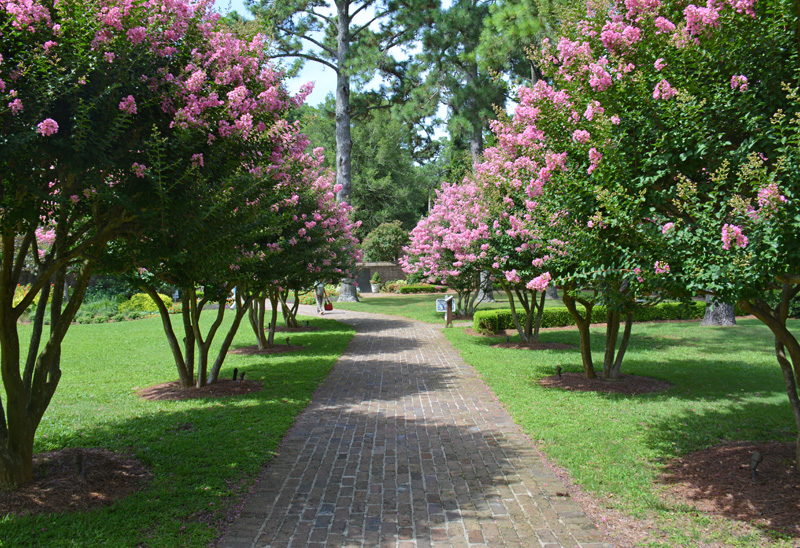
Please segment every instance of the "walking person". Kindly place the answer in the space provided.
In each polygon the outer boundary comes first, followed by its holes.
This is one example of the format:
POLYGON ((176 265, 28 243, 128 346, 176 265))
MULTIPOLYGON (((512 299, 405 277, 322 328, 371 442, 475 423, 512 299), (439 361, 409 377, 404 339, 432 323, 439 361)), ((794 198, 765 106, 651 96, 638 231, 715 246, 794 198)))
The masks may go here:
POLYGON ((325 283, 321 281, 316 284, 315 288, 315 292, 317 313, 324 316, 324 304, 327 297, 325 289, 325 283))

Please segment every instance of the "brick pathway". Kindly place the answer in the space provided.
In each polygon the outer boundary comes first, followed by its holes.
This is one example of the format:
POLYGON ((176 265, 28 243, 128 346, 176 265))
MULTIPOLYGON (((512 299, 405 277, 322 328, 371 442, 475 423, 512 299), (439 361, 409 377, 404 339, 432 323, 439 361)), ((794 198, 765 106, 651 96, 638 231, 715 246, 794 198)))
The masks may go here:
POLYGON ((415 547, 432 546, 604 546, 601 536, 576 503, 564 495, 566 488, 533 451, 527 439, 470 366, 463 362, 435 326, 384 316, 336 311, 330 317, 355 325, 358 334, 284 440, 279 452, 252 490, 238 519, 219 542, 223 547, 346 546, 415 547))

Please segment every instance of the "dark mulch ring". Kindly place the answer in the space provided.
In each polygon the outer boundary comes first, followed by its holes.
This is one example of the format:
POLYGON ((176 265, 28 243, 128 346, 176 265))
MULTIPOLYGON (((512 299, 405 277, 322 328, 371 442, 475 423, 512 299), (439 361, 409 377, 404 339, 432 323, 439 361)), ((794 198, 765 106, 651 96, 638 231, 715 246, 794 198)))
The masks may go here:
POLYGON ((174 401, 191 399, 227 397, 252 393, 261 390, 262 382, 254 380, 240 380, 220 379, 216 382, 200 388, 193 387, 189 388, 182 387, 179 381, 164 383, 137 390, 137 395, 144 399, 155 401, 169 400, 174 401))
POLYGON ((320 327, 314 326, 306 326, 303 325, 296 327, 276 326, 275 331, 278 332, 288 332, 292 333, 297 332, 307 332, 318 331, 320 327))
POLYGON ((673 386, 669 382, 653 378, 634 375, 624 375, 618 380, 611 381, 598 378, 594 379, 587 379, 583 373, 565 372, 561 376, 555 375, 543 378, 538 381, 540 385, 547 388, 558 388, 573 391, 586 391, 625 394, 633 395, 664 391, 673 386))
POLYGON ((33 457, 34 469, 34 480, 13 491, 0 491, 0 516, 7 514, 22 515, 86 510, 109 504, 142 488, 153 477, 142 463, 133 457, 95 448, 85 449, 72 448, 38 454, 33 457))
POLYGON ((284 344, 275 344, 274 346, 263 349, 259 349, 257 345, 237 348, 229 351, 229 354, 252 355, 277 354, 297 351, 305 349, 301 346, 284 344))
POLYGON ((794 464, 794 444, 775 442, 738 442, 718 446, 691 453, 671 462, 666 468, 661 481, 669 485, 668 494, 705 512, 749 522, 757 527, 775 530, 796 538, 800 537, 800 475, 794 464), (750 466, 755 451, 760 453, 763 459, 757 469, 758 473, 754 482, 750 466))
POLYGON ((575 349, 574 345, 563 343, 549 343, 541 342, 528 344, 520 342, 505 342, 492 345, 492 348, 526 349, 527 350, 564 350, 575 349))

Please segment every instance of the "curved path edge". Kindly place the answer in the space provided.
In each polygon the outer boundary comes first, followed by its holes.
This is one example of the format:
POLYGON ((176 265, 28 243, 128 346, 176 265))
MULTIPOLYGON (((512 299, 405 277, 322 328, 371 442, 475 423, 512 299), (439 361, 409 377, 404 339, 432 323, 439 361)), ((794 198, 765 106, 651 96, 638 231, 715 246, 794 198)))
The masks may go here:
MULTIPOLYGON (((217 545, 224 547, 350 546, 410 547, 439 546, 578 546, 588 548, 611 546, 568 492, 567 484, 559 478, 472 367, 465 363, 436 326, 393 316, 336 310, 325 316, 355 326, 356 335, 283 440, 276 456, 268 463, 248 495, 236 521, 224 533, 217 545)), ((301 313, 313 315, 313 307, 302 307, 301 313)))

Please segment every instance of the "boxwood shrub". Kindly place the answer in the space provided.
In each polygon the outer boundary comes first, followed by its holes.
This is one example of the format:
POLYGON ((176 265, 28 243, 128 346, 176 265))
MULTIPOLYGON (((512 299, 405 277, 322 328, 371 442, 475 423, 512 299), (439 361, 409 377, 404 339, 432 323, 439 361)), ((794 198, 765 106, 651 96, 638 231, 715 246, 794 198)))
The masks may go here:
POLYGON ((438 286, 430 284, 409 284, 398 288, 398 292, 402 294, 419 293, 441 293, 446 292, 447 288, 443 286, 438 286))
MULTIPOLYGON (((703 317, 705 310, 706 302, 693 302, 691 303, 661 303, 656 305, 639 308, 634 315, 634 320, 638 322, 661 320, 679 320, 698 319, 703 317)), ((473 328, 478 332, 491 334, 515 327, 510 309, 496 309, 475 312, 473 319, 473 328)), ((542 327, 560 327, 574 325, 574 320, 566 307, 553 307, 544 309, 542 320, 542 327)), ((602 306, 595 306, 592 311, 592 323, 602 323, 606 321, 606 309, 602 306)), ((520 321, 525 322, 525 312, 520 314, 520 321)))

